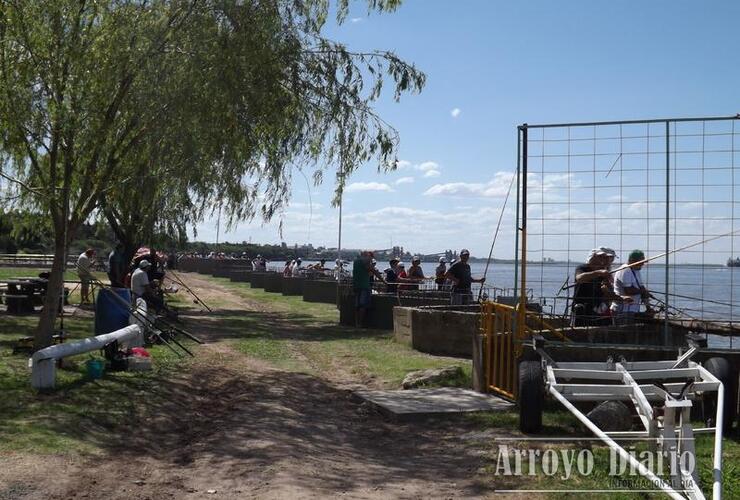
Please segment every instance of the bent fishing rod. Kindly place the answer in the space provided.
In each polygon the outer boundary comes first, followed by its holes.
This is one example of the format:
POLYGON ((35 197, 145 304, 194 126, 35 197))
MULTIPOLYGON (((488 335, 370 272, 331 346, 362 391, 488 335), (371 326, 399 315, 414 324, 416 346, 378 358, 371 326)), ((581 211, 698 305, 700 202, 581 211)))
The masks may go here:
MULTIPOLYGON (((512 175, 512 179, 511 179, 503 205, 500 212, 494 236, 484 271, 483 276, 484 280, 486 278, 495 245, 500 228, 503 216, 510 194, 511 190, 513 186, 516 175, 512 175)), ((479 291, 478 298, 480 302, 484 287, 482 283, 479 291)))

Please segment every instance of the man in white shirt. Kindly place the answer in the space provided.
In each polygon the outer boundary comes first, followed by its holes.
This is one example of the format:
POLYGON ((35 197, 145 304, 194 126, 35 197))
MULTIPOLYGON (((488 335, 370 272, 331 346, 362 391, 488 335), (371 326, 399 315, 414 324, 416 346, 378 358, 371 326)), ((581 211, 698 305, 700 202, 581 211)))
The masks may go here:
POLYGON ((295 277, 299 277, 301 274, 303 270, 302 265, 302 260, 299 258, 297 258, 294 263, 292 267, 292 276, 295 277))
POLYGON ((92 274, 92 260, 96 252, 91 248, 89 248, 79 256, 77 262, 77 271, 81 284, 81 304, 89 304, 90 302, 89 292, 90 288, 90 283, 94 278, 92 274))
POLYGON ((635 314, 640 311, 640 306, 644 303, 649 312, 649 306, 646 301, 649 297, 649 292, 644 285, 640 273, 645 257, 644 253, 640 250, 634 250, 629 254, 628 263, 617 270, 614 277, 614 293, 623 298, 622 302, 613 302, 611 308, 614 315, 615 323, 619 325, 633 324, 635 320, 635 314))
POLYGON ((144 298, 150 286, 150 284, 147 272, 151 265, 148 260, 142 260, 139 264, 138 268, 132 273, 130 286, 134 301, 139 298, 144 298))

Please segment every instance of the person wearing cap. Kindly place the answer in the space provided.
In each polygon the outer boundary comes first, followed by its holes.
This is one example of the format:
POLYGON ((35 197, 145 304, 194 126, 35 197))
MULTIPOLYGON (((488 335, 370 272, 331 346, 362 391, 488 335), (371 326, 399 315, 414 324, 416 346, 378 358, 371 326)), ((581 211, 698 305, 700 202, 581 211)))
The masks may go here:
POLYGON ((304 270, 302 266, 302 260, 301 258, 297 258, 294 263, 292 267, 292 277, 300 277, 304 270))
POLYGON ((575 286, 572 304, 572 317, 571 321, 573 326, 602 326, 611 324, 608 304, 612 301, 620 301, 624 300, 612 291, 612 277, 609 268, 616 256, 613 250, 605 247, 592 249, 588 256, 587 262, 576 267, 575 274, 575 286))
POLYGON ((131 282, 130 286, 133 299, 144 298, 147 292, 150 287, 150 283, 148 275, 148 271, 151 266, 151 263, 145 259, 140 261, 138 266, 131 276, 131 282))
POLYGON ((473 298, 471 285, 474 283, 485 283, 485 277, 476 279, 472 278, 470 265, 468 263, 470 252, 466 249, 462 249, 459 256, 460 260, 451 266, 444 277, 452 283, 451 300, 451 305, 466 305, 472 302, 473 298))
POLYGON ((353 289, 355 297, 355 304, 356 308, 355 315, 355 323, 357 327, 364 327, 367 310, 370 308, 372 299, 372 287, 370 277, 372 274, 382 281, 384 281, 382 275, 372 266, 373 254, 371 251, 363 251, 353 263, 353 289))
POLYGON ((445 290, 446 281, 445 276, 447 272, 446 261, 445 257, 439 257, 439 265, 435 269, 435 281, 438 290, 445 290))
POLYGON ((333 276, 337 281, 341 280, 344 274, 344 272, 343 263, 341 259, 336 259, 335 261, 335 265, 332 271, 333 276))
POLYGON ((651 311, 650 307, 647 301, 649 297, 649 290, 645 287, 640 273, 645 257, 644 253, 640 250, 633 250, 629 255, 627 264, 623 265, 614 273, 614 293, 623 299, 620 301, 613 301, 611 307, 615 324, 620 325, 629 325, 634 324, 636 313, 640 312, 640 307, 644 302, 647 312, 651 311))
POLYGON ((412 263, 407 272, 407 281, 412 284, 408 284, 408 289, 413 290, 419 290, 419 284, 422 283, 425 278, 421 264, 421 260, 419 256, 414 256, 412 259, 412 263))
POLYGON ((283 277, 290 277, 292 274, 292 261, 290 260, 286 260, 283 271, 283 277))

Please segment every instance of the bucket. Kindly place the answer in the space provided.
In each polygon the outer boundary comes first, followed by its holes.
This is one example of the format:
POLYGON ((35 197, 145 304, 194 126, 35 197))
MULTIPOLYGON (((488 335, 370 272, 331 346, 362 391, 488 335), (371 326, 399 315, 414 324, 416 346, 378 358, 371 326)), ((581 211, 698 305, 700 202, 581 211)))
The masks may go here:
POLYGON ((86 361, 87 375, 92 379, 98 379, 102 378, 105 366, 105 361, 101 359, 90 359, 86 361))
POLYGON ((131 302, 130 291, 124 288, 113 288, 107 289, 103 288, 98 293, 96 302, 95 325, 95 334, 99 335, 116 331, 129 325, 129 306, 131 302))

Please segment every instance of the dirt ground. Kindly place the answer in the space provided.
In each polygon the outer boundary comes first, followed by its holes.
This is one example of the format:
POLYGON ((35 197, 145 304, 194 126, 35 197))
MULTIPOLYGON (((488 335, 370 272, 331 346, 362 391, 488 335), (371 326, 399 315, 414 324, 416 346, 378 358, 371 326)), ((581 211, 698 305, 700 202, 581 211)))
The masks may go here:
MULTIPOLYGON (((405 424, 393 423, 353 399, 347 387, 369 385, 353 378, 351 370, 331 370, 332 376, 316 376, 278 370, 265 363, 245 356, 217 337, 217 330, 203 315, 195 314, 185 320, 191 330, 207 340, 189 369, 170 380, 162 381, 161 398, 151 402, 146 421, 132 422, 128 429, 115 429, 105 444, 106 454, 88 457, 15 455, 0 457, 0 499, 43 499, 98 498, 122 499, 271 498, 470 498, 491 495, 494 486, 482 468, 490 463, 492 433, 482 432, 466 420, 437 420, 405 424)), ((241 298, 224 288, 189 275, 189 283, 210 304, 232 310, 259 311, 263 306, 241 298)))

